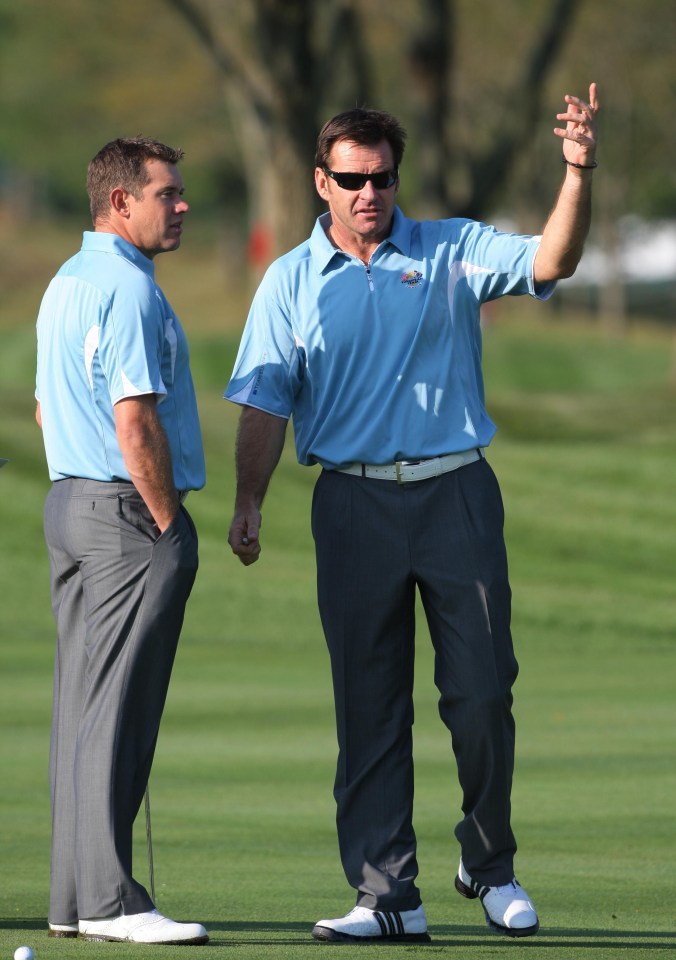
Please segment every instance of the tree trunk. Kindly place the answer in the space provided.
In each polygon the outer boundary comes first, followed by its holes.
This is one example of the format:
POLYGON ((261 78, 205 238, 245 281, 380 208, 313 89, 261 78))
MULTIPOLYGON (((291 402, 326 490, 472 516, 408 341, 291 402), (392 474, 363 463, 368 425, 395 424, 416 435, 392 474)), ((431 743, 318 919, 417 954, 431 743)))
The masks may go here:
POLYGON ((196 0, 167 0, 191 28, 223 77, 230 106, 240 138, 250 211, 250 262, 257 273, 275 257, 301 242, 308 234, 321 207, 314 186, 314 147, 322 118, 322 108, 325 92, 349 86, 354 97, 368 98, 368 71, 359 22, 352 0, 323 0, 322 5, 310 0, 251 0, 253 20, 251 48, 241 49, 242 40, 235 31, 216 34, 196 0), (346 54, 349 67, 335 76, 346 54))
POLYGON ((455 12, 453 0, 424 0, 422 14, 419 19, 423 26, 409 46, 408 57, 413 84, 412 93, 414 100, 414 133, 416 141, 416 165, 417 185, 416 210, 422 218, 432 218, 449 215, 450 202, 447 187, 447 152, 443 145, 448 141, 447 130, 450 122, 448 90, 450 86, 451 42, 455 12))
POLYGON ((470 182, 465 202, 457 202, 453 210, 448 183, 449 172, 457 162, 447 92, 452 86, 451 69, 453 64, 452 47, 455 11, 453 0, 425 0, 420 30, 409 48, 409 65, 414 82, 416 129, 416 157, 419 175, 419 208, 424 216, 456 216, 483 219, 512 168, 520 147, 538 120, 544 79, 553 65, 573 22, 573 15, 581 0, 557 0, 550 5, 548 17, 538 35, 509 101, 518 105, 518 110, 508 116, 502 129, 497 131, 490 148, 484 153, 468 157, 465 174, 470 182))

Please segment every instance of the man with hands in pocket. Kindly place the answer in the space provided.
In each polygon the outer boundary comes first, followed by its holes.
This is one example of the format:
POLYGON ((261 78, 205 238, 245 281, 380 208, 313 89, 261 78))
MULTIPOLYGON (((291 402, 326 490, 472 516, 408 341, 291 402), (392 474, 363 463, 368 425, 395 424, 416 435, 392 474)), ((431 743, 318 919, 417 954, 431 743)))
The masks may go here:
POLYGON ((43 515, 50 563, 51 597, 57 628, 50 766, 52 821, 49 936, 146 943, 201 944, 209 939, 200 923, 178 923, 161 915, 144 887, 132 875, 132 827, 146 789, 186 605, 198 568, 197 533, 183 502, 188 493, 205 485, 205 463, 186 339, 178 319, 154 277, 154 256, 179 248, 187 205, 178 166, 184 153, 150 138, 117 139, 104 146, 89 164, 87 183, 94 230, 84 233, 82 249, 62 266, 44 294, 37 322, 37 420, 42 429, 51 484, 43 515))

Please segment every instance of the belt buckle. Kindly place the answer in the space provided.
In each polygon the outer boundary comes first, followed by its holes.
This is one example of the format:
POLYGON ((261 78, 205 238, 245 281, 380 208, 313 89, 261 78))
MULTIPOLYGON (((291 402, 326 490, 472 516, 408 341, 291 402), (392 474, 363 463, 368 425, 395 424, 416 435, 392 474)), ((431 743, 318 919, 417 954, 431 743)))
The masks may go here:
POLYGON ((421 460, 405 460, 403 461, 395 461, 395 470, 397 483, 401 484, 408 482, 402 478, 401 471, 401 467, 418 466, 425 461, 421 460))

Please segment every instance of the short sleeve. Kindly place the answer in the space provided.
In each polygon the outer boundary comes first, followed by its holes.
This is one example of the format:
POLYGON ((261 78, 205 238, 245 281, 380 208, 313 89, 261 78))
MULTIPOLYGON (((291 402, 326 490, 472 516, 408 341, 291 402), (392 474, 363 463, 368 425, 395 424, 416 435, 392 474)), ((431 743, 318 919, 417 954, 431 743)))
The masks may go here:
POLYGON ((154 284, 138 271, 134 270, 116 289, 111 298, 108 310, 101 325, 98 345, 101 368, 107 380, 111 400, 114 404, 125 398, 152 393, 163 396, 167 393, 161 375, 164 332, 164 316, 161 302, 156 293, 154 284))
POLYGON ((269 271, 255 295, 243 334, 231 379, 224 396, 234 402, 255 407, 278 416, 288 419, 292 411, 300 374, 299 350, 293 330, 289 307, 279 290, 275 290, 274 275, 269 271))

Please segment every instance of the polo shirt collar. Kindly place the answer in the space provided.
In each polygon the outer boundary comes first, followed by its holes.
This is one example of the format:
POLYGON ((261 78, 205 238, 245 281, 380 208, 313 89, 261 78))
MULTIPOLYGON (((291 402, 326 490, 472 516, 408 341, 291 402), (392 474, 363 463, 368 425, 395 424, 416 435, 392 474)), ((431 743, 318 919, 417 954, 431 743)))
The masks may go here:
POLYGON ((413 222, 404 216, 399 207, 395 206, 391 233, 386 240, 392 245, 403 255, 409 257, 411 248, 411 237, 413 222))
POLYGON ((309 240, 310 252, 317 272, 321 274, 335 255, 337 255, 341 252, 335 248, 326 235, 325 229, 330 222, 330 213, 326 212, 317 218, 316 222, 309 240))
MULTIPOLYGON (((309 241, 311 255, 318 273, 322 273, 334 257, 342 253, 335 248, 326 235, 325 228, 330 221, 330 213, 326 212, 317 219, 309 241)), ((410 251, 412 222, 404 216, 398 206, 395 205, 391 232, 384 242, 393 245, 403 256, 408 256, 410 251)))
POLYGON ((138 250, 135 246, 116 234, 96 231, 84 231, 82 250, 89 252, 101 252, 121 256, 135 265, 154 280, 154 263, 138 250))

